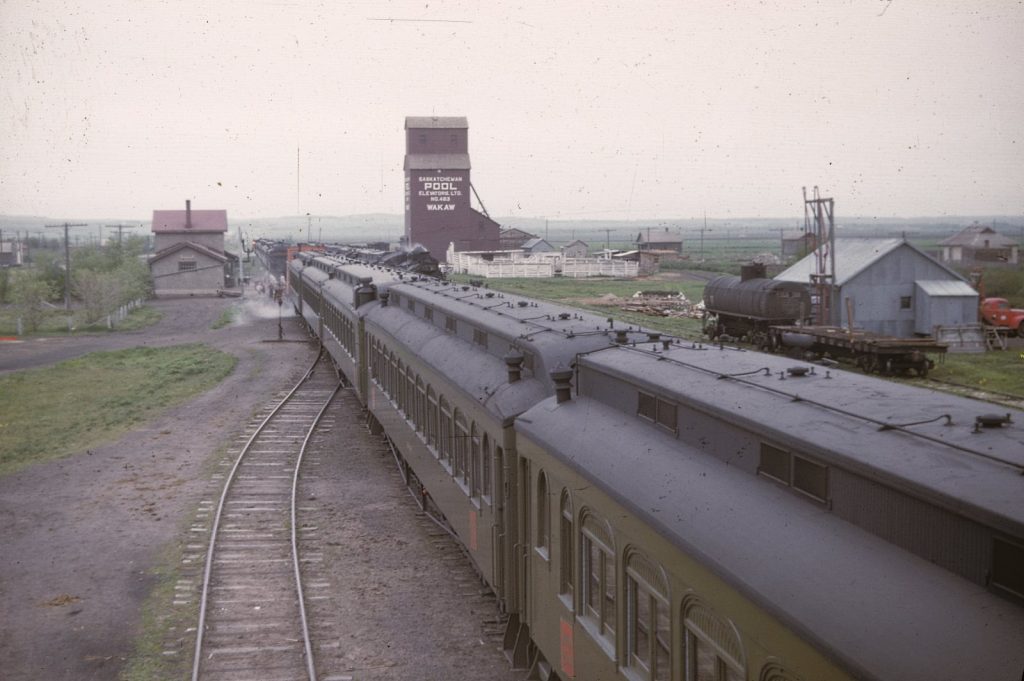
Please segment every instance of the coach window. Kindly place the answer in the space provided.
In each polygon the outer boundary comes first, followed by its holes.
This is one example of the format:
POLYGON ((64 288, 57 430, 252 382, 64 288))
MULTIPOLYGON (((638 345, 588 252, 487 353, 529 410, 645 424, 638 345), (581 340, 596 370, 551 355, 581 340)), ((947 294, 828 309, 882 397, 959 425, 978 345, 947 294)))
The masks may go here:
POLYGON ((745 681, 744 658, 738 633, 730 622, 719 617, 696 598, 687 598, 683 603, 684 644, 685 656, 685 681, 745 681))
POLYGON ((539 553, 545 560, 549 560, 550 528, 550 518, 548 504, 548 483, 546 473, 540 470, 537 481, 536 508, 537 519, 535 525, 536 531, 535 546, 539 553))
POLYGON ((406 417, 415 423, 417 414, 416 410, 417 408, 416 402, 418 394, 416 388, 416 382, 417 378, 412 365, 406 368, 406 417))
POLYGON ((470 443, 471 447, 470 456, 470 482, 471 496, 478 499, 481 495, 482 463, 481 458, 482 457, 480 433, 474 421, 471 425, 471 432, 470 443))
POLYGON ((559 592, 564 604, 572 610, 573 604, 574 582, 573 578, 575 545, 574 524, 572 501, 568 489, 563 489, 561 494, 560 505, 559 540, 560 564, 559 592))
POLYGON ((467 447, 469 436, 464 416, 457 408, 454 413, 455 427, 454 460, 453 469, 453 473, 457 481, 465 485, 467 473, 466 467, 467 451, 467 447))
POLYGON ((425 307, 423 312, 424 316, 427 321, 433 321, 433 308, 425 307))
POLYGON ((667 681, 670 677, 670 623, 667 579, 663 571, 641 554, 632 551, 626 559, 627 635, 627 666, 638 677, 647 681, 667 681))
POLYGON ((450 466, 453 443, 452 414, 447 400, 442 396, 439 399, 441 415, 440 424, 440 446, 441 460, 450 466))
POLYGON ((760 458, 758 473, 796 490, 818 502, 828 504, 828 468, 824 465, 784 449, 765 443, 761 443, 760 458))
POLYGON ((1024 598, 1024 546, 996 536, 993 540, 991 583, 994 587, 1010 593, 1020 598, 1024 598))
POLYGON ((487 433, 484 433, 482 443, 482 498, 489 506, 492 502, 492 458, 493 456, 491 442, 487 433))
POLYGON ((457 322, 456 318, 450 316, 446 316, 445 323, 445 327, 447 331, 453 333, 457 333, 457 322))
POLYGON ((582 523, 580 560, 581 607, 581 623, 598 641, 609 655, 614 658, 615 647, 616 587, 615 555, 610 531, 604 524, 592 515, 584 514, 582 523))
POLYGON ((426 425, 427 442, 430 447, 434 448, 436 456, 439 412, 438 406, 437 397, 433 390, 432 386, 427 386, 427 408, 426 425))
POLYGON ((421 378, 416 376, 416 395, 417 397, 414 421, 418 432, 425 433, 426 427, 426 416, 425 418, 427 400, 426 399, 426 388, 421 378))

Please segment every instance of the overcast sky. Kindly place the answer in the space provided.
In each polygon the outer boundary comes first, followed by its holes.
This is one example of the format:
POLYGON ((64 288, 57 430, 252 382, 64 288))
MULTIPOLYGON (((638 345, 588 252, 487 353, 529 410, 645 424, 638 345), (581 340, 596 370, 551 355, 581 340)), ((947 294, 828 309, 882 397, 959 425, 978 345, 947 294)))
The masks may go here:
POLYGON ((190 197, 195 208, 226 208, 231 218, 403 211, 404 117, 411 115, 468 116, 473 183, 490 214, 581 219, 802 216, 801 187, 816 185, 835 199, 837 216, 1022 215, 1024 206, 1024 3, 1014 0, 821 0, 622 2, 534 0, 516 2, 245 0, 83 2, 0 0, 0 213, 75 218, 108 217, 147 219, 154 208, 179 208, 190 197))

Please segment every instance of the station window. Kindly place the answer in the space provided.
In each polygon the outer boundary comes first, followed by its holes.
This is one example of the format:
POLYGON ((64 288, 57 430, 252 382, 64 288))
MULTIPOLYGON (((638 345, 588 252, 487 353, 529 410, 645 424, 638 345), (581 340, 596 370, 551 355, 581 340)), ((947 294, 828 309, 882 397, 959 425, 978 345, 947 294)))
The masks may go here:
POLYGON ((613 655, 615 642, 616 586, 615 556, 609 531, 592 515, 585 515, 581 535, 580 568, 581 600, 581 615, 584 626, 601 641, 606 644, 606 650, 613 655))
POLYGON ((760 461, 758 473, 801 492, 817 501, 824 503, 828 503, 828 467, 804 457, 765 443, 761 443, 760 461))
POLYGON ((640 678, 652 681, 667 681, 671 676, 670 654, 671 644, 669 604, 667 581, 663 572, 639 553, 630 553, 626 563, 627 609, 627 664, 640 678))
POLYGON ((193 260, 182 260, 178 262, 178 271, 181 272, 193 271, 197 271, 197 261, 193 260))
POLYGON ((683 609, 685 669, 684 680, 689 681, 744 681, 745 677, 743 655, 739 637, 731 623, 720 618, 695 599, 684 600, 683 609))
POLYGON ((911 309, 912 305, 912 296, 904 296, 900 298, 900 309, 911 309))
POLYGON ((1024 599, 1024 546, 999 538, 993 538, 993 555, 991 576, 991 584, 1024 599))

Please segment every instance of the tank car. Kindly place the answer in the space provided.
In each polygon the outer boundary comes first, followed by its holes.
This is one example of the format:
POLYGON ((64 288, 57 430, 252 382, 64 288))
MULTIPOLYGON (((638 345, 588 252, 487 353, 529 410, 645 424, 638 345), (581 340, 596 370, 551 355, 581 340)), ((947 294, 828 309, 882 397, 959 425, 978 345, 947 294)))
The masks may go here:
POLYGON ((763 265, 749 265, 744 267, 740 277, 725 275, 714 278, 705 287, 703 297, 705 308, 705 331, 712 339, 724 334, 738 338, 744 338, 758 346, 768 347, 770 342, 769 327, 773 325, 791 325, 808 321, 811 314, 811 298, 806 286, 798 283, 781 281, 765 278, 763 265))

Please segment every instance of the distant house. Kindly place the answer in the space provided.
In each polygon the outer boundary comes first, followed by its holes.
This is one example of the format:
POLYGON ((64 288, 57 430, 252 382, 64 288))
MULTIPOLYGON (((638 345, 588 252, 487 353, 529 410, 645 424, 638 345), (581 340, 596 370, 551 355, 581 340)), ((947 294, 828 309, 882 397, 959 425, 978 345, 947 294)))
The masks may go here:
POLYGON ((156 296, 194 295, 216 295, 237 286, 238 256, 224 250, 224 237, 228 227, 225 210, 192 210, 188 200, 184 210, 154 210, 152 228, 155 241, 155 253, 148 259, 153 283, 156 296))
POLYGON ((20 266, 24 263, 24 259, 26 250, 25 245, 20 241, 4 241, 0 240, 0 267, 20 266))
POLYGON ((537 235, 515 228, 502 229, 499 235, 499 250, 515 250, 521 248, 523 244, 532 239, 538 238, 537 235))
POLYGON ((659 251, 682 254, 683 242, 681 234, 674 232, 669 232, 667 227, 663 231, 649 228, 640 232, 635 242, 639 250, 646 251, 659 251))
POLYGON ((1000 234, 990 226, 975 223, 957 234, 940 242, 942 261, 952 263, 992 262, 996 263, 1019 264, 1019 245, 1015 240, 1000 234))
POLYGON ((541 238, 533 238, 522 244, 520 248, 525 252, 530 254, 555 252, 557 250, 548 242, 541 238))
MULTIPOLYGON (((978 323, 978 294, 962 276, 902 239, 835 239, 835 291, 833 296, 831 325, 849 326, 852 311, 854 327, 887 336, 902 337, 932 334, 936 326, 960 326, 978 323)), ((778 275, 775 279, 809 284, 816 265, 816 255, 812 253, 778 275)))
POLYGON ((562 248, 563 256, 567 258, 586 258, 589 254, 589 247, 587 243, 578 239, 573 241, 562 248))

